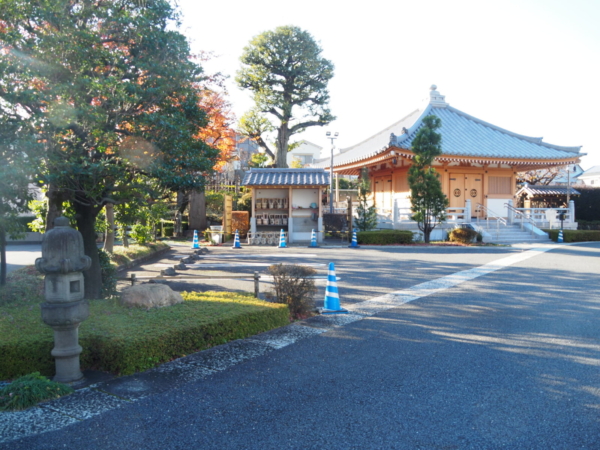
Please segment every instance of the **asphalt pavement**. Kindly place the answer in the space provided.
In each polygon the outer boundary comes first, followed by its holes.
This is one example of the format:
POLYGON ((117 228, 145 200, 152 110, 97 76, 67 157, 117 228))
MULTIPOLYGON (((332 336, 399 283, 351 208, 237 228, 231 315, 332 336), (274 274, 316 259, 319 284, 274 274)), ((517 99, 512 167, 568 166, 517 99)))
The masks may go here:
MULTIPOLYGON (((0 413, 0 449, 175 449, 182 448, 224 449, 319 448, 346 449, 600 449, 600 243, 586 244, 512 248, 415 248, 312 249, 214 248, 200 261, 201 267, 186 269, 186 273, 218 274, 260 271, 273 262, 311 264, 323 275, 323 264, 334 261, 342 303, 351 314, 316 318, 195 354, 138 375, 99 382, 75 394, 21 413, 0 413)), ((188 251, 182 248, 163 259, 135 269, 137 275, 156 273, 188 251)), ((226 288, 219 279, 188 286, 195 289, 226 288)), ((230 282, 234 289, 249 290, 245 281, 230 282)))

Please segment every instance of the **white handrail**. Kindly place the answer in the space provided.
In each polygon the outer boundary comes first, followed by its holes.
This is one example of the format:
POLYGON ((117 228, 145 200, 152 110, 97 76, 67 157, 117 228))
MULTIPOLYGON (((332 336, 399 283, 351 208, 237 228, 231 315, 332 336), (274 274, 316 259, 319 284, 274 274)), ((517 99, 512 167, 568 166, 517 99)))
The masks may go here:
POLYGON ((507 203, 503 205, 510 211, 521 216, 521 230, 525 229, 524 228, 524 222, 527 221, 531 226, 531 233, 533 237, 534 235, 534 230, 537 226, 535 221, 531 218, 525 215, 523 211, 521 211, 518 209, 507 203))
MULTIPOLYGON (((507 220, 490 210, 479 202, 476 206, 476 210, 483 211, 486 215, 486 227, 489 231, 489 219, 491 218, 496 220, 496 236, 498 239, 500 233, 499 228, 502 223, 506 228, 508 225, 507 220)), ((479 224, 480 215, 477 213, 477 224, 479 224)))

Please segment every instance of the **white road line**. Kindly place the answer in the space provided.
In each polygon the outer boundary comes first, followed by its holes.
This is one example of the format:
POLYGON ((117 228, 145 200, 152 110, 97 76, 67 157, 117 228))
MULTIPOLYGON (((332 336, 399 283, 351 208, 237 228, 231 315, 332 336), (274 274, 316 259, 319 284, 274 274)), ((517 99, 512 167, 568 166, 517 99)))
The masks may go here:
POLYGON ((410 288, 393 292, 358 303, 352 305, 348 305, 346 309, 365 315, 372 315, 427 296, 440 292, 458 285, 462 283, 518 263, 541 254, 548 251, 560 247, 558 246, 546 246, 511 255, 475 268, 455 273, 450 275, 416 285, 410 288))

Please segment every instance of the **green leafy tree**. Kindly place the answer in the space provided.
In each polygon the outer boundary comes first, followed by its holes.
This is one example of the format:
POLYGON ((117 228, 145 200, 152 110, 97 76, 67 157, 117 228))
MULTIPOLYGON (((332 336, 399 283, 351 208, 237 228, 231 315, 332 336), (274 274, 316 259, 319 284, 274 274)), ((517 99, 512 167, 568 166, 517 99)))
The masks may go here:
POLYGON ((361 171, 361 175, 358 184, 358 195, 359 205, 357 208, 357 217, 354 223, 360 231, 367 231, 373 229, 377 226, 377 214, 376 207, 373 205, 369 206, 369 196, 371 193, 371 185, 367 168, 363 168, 361 171))
POLYGON ((309 33, 295 26, 283 26, 271 31, 267 31, 253 38, 241 56, 242 67, 238 72, 236 80, 241 88, 250 90, 253 94, 255 107, 240 119, 241 132, 255 140, 273 160, 276 167, 285 168, 290 137, 312 126, 325 126, 335 119, 328 107, 329 100, 328 83, 333 76, 334 68, 332 63, 321 56, 322 49, 309 33), (267 143, 265 135, 276 130, 275 151, 267 143))
POLYGON ((265 167, 269 159, 269 157, 263 153, 253 153, 250 160, 247 165, 251 168, 261 168, 265 167))
MULTIPOLYGON (((16 238, 21 237, 26 230, 25 226, 16 219, 20 213, 28 210, 27 204, 31 197, 29 187, 32 175, 29 163, 25 154, 12 144, 9 139, 0 139, 0 183, 0 285, 6 284, 7 266, 6 251, 7 237, 16 238)), ((5 133, 0 132, 0 136, 6 137, 5 133)))
MULTIPOLYGON (((200 106, 199 86, 203 79, 201 68, 192 61, 186 38, 175 29, 178 24, 178 15, 167 0, 122 0, 95 2, 84 0, 0 0, 1 17, 0 22, 0 115, 10 114, 28 133, 20 133, 22 140, 34 135, 45 148, 37 171, 58 204, 68 200, 74 209, 78 229, 83 234, 85 253, 92 258, 92 266, 85 274, 85 298, 98 298, 101 287, 101 275, 96 242, 95 219, 106 203, 118 204, 128 199, 131 188, 145 189, 146 179, 154 179, 162 188, 175 191, 203 188, 205 174, 211 172, 218 156, 218 150, 212 149, 196 137, 200 129, 206 125, 206 115, 200 106)), ((49 209, 58 205, 51 201, 49 209)))
POLYGON ((431 165, 436 157, 442 154, 441 135, 435 131, 441 127, 441 119, 434 115, 430 115, 423 118, 423 124, 413 141, 412 150, 414 154, 413 162, 408 173, 408 179, 411 195, 411 207, 413 214, 413 218, 418 224, 419 229, 423 232, 425 242, 430 243, 430 234, 438 223, 443 223, 446 219, 446 209, 449 201, 443 192, 439 175, 431 165))

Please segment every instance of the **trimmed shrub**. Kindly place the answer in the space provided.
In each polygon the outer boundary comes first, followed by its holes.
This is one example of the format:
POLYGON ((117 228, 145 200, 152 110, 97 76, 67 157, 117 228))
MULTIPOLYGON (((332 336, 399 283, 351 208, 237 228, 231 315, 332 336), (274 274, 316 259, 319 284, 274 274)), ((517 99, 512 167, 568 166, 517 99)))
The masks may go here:
MULTIPOLYGON (((80 325, 79 343, 82 347, 81 364, 83 369, 91 368, 119 374, 129 374, 145 370, 159 364, 191 353, 282 326, 290 322, 288 306, 261 301, 247 294, 223 292, 181 293, 185 301, 178 305, 150 310, 122 307, 117 298, 90 301, 90 317, 80 325)), ((2 359, 0 366, 0 379, 8 379, 36 371, 46 375, 54 374, 54 361, 50 353, 53 347, 53 330, 42 322, 38 306, 34 304, 17 307, 6 307, 0 315, 0 352, 2 359)))
POLYGON ((292 318, 300 318, 305 317, 311 313, 315 307, 314 295, 316 294, 316 286, 313 278, 316 272, 313 268, 307 266, 275 264, 268 267, 268 271, 274 278, 274 283, 275 291, 274 300, 278 303, 282 303, 288 305, 292 318))
POLYGON ((359 244, 368 245, 381 245, 404 244, 409 244, 413 243, 413 232, 409 230, 374 230, 370 231, 363 231, 357 232, 357 239, 359 244))
MULTIPOLYGON (((596 241, 600 241, 600 230, 563 230, 563 242, 579 242, 596 241)), ((556 242, 558 238, 559 229, 546 229, 542 230, 549 234, 550 239, 556 242)))
POLYGON ((479 233, 471 228, 454 228, 448 233, 448 237, 450 242, 458 242, 464 244, 468 244, 472 243, 477 239, 479 243, 478 237, 479 233))
POLYGON ((36 405, 40 402, 61 397, 72 393, 73 389, 67 385, 51 381, 37 372, 35 372, 19 378, 8 385, 0 389, 0 411, 18 410, 22 410, 36 405))

